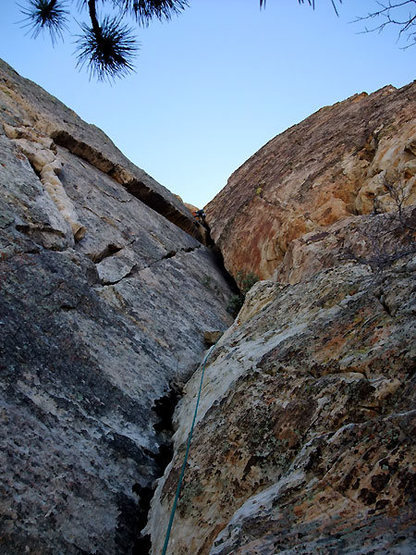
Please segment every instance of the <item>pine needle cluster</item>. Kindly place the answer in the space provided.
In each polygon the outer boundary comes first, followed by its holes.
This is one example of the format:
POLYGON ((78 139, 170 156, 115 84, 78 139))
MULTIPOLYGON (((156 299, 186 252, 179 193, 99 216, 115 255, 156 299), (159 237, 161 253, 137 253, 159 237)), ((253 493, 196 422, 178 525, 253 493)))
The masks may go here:
POLYGON ((21 11, 25 17, 24 22, 24 26, 28 27, 33 38, 37 38, 42 30, 46 29, 50 34, 53 44, 59 39, 63 39, 63 32, 66 28, 67 19, 69 14, 65 7, 64 3, 57 0, 29 0, 26 6, 21 6, 21 11))
POLYGON ((98 29, 83 23, 81 27, 82 32, 78 37, 76 42, 78 51, 77 56, 77 66, 81 68, 87 65, 89 70, 90 76, 100 80, 112 80, 117 77, 122 77, 134 70, 133 63, 133 59, 138 47, 134 34, 132 29, 127 26, 120 17, 114 17, 106 16, 102 21, 98 29))
POLYGON ((80 69, 86 65, 91 77, 104 81, 112 81, 116 78, 125 76, 134 70, 133 59, 139 47, 134 29, 128 25, 127 20, 132 19, 142 26, 147 26, 152 19, 167 20, 183 11, 188 5, 187 0, 78 0, 77 2, 69 0, 27 0, 26 4, 20 7, 24 16, 23 25, 28 27, 32 37, 37 38, 41 32, 45 30, 50 34, 53 44, 59 39, 64 39, 64 32, 68 30, 67 26, 71 3, 76 3, 80 14, 88 16, 88 22, 79 22, 80 32, 76 39, 77 56, 77 65, 80 69))

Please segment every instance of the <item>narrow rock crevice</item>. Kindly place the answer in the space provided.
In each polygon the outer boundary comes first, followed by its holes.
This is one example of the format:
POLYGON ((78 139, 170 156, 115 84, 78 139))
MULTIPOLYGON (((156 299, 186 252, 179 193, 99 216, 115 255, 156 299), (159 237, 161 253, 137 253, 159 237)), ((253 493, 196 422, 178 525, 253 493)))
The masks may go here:
POLYGON ((139 516, 137 520, 137 524, 138 536, 134 543, 132 551, 133 555, 150 555, 151 545, 150 535, 142 533, 147 523, 150 506, 156 487, 156 480, 163 476, 165 469, 172 459, 174 451, 172 437, 174 432, 173 425, 173 415, 176 407, 183 394, 182 386, 174 382, 171 382, 169 391, 163 397, 156 399, 152 408, 158 418, 154 428, 158 435, 160 441, 160 445, 157 453, 150 453, 157 465, 157 476, 152 486, 142 487, 136 483, 133 487, 133 491, 140 496, 139 509, 139 516))
POLYGON ((192 247, 182 248, 176 251, 172 250, 163 256, 160 260, 164 260, 167 259, 172 258, 178 254, 183 252, 184 253, 188 253, 193 252, 201 247, 198 245, 194 247, 192 247))
MULTIPOLYGON (((201 247, 201 245, 198 245, 194 247, 190 247, 179 249, 176 251, 173 250, 169 251, 159 259, 156 260, 152 262, 143 268, 142 268, 136 273, 146 270, 151 267, 165 260, 170 259, 181 253, 188 253, 193 252, 201 247)), ((122 278, 123 279, 126 277, 130 277, 127 275, 122 278)))
POLYGON ((102 279, 100 283, 104 286, 110 286, 115 285, 126 279, 133 277, 139 273, 138 267, 137 265, 133 265, 129 271, 123 275, 118 279, 112 281, 107 279, 102 279))
MULTIPOLYGON (((224 258, 222 253, 220 247, 216 244, 211 235, 211 230, 209 225, 205 219, 202 224, 205 232, 205 241, 204 243, 213 255, 214 262, 218 270, 223 277, 233 293, 235 294, 239 294, 240 290, 234 278, 228 271, 225 266, 224 258)), ((184 249, 185 252, 190 252, 195 249, 190 248, 188 249, 184 249)))
POLYGON ((15 227, 16 230, 26 235, 30 235, 35 232, 49 233, 55 235, 59 237, 65 238, 65 234, 61 230, 55 229, 49 226, 45 225, 21 224, 17 224, 15 227))
POLYGON ((384 311, 391 317, 393 317, 393 314, 391 308, 386 301, 383 290, 374 295, 375 297, 379 302, 384 311))
MULTIPOLYGON (((110 279, 102 278, 100 283, 104 286, 110 286, 115 285, 124 280, 135 276, 141 272, 163 261, 164 260, 172 258, 181 252, 188 253, 192 252, 200 248, 200 244, 195 247, 189 247, 177 250, 178 251, 169 251, 163 256, 144 267, 139 267, 139 264, 134 264, 129 268, 127 267, 124 274, 120 275, 117 279, 110 279)), ((90 254, 89 258, 98 265, 101 262, 105 259, 110 257, 116 254, 122 250, 128 245, 121 247, 117 247, 111 244, 98 254, 90 254)))
MULTIPOLYGON (((152 498, 154 493, 154 488, 145 486, 143 487, 136 483, 132 488, 133 492, 140 496, 140 500, 138 505, 139 513, 137 520, 137 529, 141 532, 147 524, 148 515, 152 498)), ((150 535, 140 535, 134 542, 131 553, 134 555, 145 555, 150 553, 151 543, 150 535)))
POLYGON ((204 225, 206 231, 206 235, 207 245, 213 255, 215 264, 218 270, 224 278, 227 284, 230 288, 233 294, 239 294, 240 290, 233 276, 229 272, 225 266, 224 258, 222 252, 220 248, 215 242, 212 238, 209 224, 205 220, 204 225))
POLYGON ((225 266, 224 259, 221 251, 219 247, 215 245, 210 249, 214 257, 215 262, 218 270, 224 278, 232 293, 236 294, 240 294, 241 292, 234 278, 231 273, 229 273, 225 266))
MULTIPOLYGON (((28 161, 33 171, 38 178, 40 181, 41 179, 41 171, 38 169, 37 168, 32 159, 24 153, 26 158, 28 161)), ((21 150, 20 148, 19 150, 21 150)))
MULTIPOLYGON (((204 235, 202 232, 200 224, 194 220, 191 215, 183 214, 178 210, 166 199, 160 194, 153 190, 140 180, 134 178, 129 181, 125 181, 121 182, 128 192, 137 198, 149 207, 164 217, 169 221, 205 245, 204 235)), ((116 177, 112 176, 117 180, 116 177)))

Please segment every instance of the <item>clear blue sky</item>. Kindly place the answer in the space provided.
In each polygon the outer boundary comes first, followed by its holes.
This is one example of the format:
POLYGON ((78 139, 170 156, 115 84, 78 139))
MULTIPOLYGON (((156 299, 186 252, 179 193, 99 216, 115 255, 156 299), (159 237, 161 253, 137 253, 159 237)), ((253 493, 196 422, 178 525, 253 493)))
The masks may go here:
POLYGON ((0 55, 22 75, 38 83, 78 113, 85 120, 102 128, 131 160, 184 200, 202 207, 223 187, 232 172, 273 136, 300 121, 321 107, 344 99, 357 92, 372 92, 385 85, 403 86, 416 78, 416 46, 403 51, 396 40, 397 30, 380 34, 358 34, 364 25, 351 23, 355 16, 364 15, 376 6, 376 0, 344 0, 337 19, 328 0, 318 0, 315 12, 306 5, 299 6, 296 0, 267 0, 267 9, 259 11, 259 0, 190 0, 191 7, 169 23, 152 23, 148 29, 138 29, 141 48, 137 61, 137 72, 112 86, 89 81, 88 73, 75 70, 74 47, 72 38, 53 48, 47 36, 32 40, 17 23, 21 18, 15 0, 1 0, 0 55))

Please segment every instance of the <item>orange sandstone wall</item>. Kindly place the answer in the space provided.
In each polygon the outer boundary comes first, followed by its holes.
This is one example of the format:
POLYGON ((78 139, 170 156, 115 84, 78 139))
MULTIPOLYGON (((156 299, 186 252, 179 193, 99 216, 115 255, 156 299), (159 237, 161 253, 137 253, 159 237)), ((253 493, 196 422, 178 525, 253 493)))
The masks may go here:
POLYGON ((376 198, 377 210, 389 210, 393 207, 384 185, 386 181, 404 188, 408 204, 414 204, 416 199, 416 82, 397 90, 390 85, 370 95, 362 93, 329 107, 325 107, 298 124, 271 140, 231 175, 226 186, 205 208, 212 236, 222 251, 227 269, 235 275, 239 270, 255 272, 262 279, 271 277, 281 266, 291 242, 312 231, 320 231, 345 218, 373 212, 376 198))

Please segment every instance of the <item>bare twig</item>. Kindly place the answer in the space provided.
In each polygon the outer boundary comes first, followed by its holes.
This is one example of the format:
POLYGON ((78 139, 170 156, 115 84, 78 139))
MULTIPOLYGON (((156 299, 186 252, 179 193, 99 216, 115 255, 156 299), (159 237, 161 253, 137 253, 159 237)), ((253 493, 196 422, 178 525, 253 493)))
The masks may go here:
POLYGON ((380 32, 384 31, 387 27, 395 26, 398 30, 398 37, 399 41, 405 34, 411 43, 402 48, 408 48, 416 43, 416 29, 413 28, 416 26, 416 0, 389 0, 388 2, 382 1, 377 1, 378 9, 364 16, 356 18, 355 22, 374 22, 374 25, 369 27, 365 26, 364 33, 380 32))

